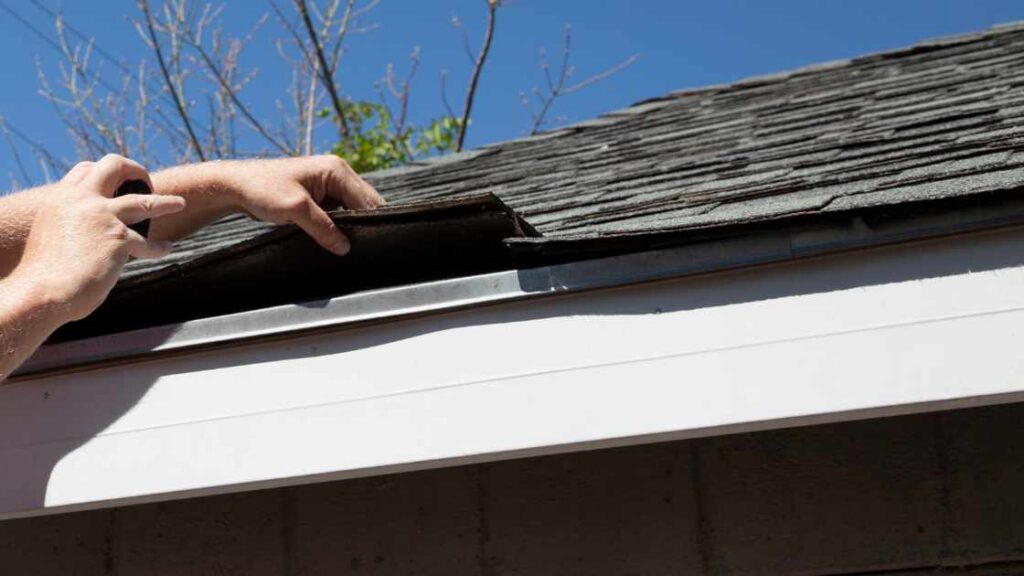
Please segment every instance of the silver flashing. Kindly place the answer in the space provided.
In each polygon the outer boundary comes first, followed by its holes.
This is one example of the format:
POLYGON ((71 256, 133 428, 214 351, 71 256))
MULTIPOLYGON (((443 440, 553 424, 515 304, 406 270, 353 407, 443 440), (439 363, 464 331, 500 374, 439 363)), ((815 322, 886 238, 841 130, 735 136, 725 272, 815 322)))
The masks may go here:
MULTIPOLYGON (((856 217, 843 226, 830 225, 705 241, 677 247, 522 270, 514 270, 363 292, 324 300, 276 307, 43 346, 13 377, 21 379, 55 371, 68 371, 91 365, 128 361, 159 355, 315 331, 336 330, 365 323, 387 321, 521 299, 627 285, 814 256, 841 251, 1013 225, 1024 220, 1024 207, 1003 206, 928 215, 872 228, 856 217)), ((517 243, 532 244, 538 239, 526 239, 517 243)))

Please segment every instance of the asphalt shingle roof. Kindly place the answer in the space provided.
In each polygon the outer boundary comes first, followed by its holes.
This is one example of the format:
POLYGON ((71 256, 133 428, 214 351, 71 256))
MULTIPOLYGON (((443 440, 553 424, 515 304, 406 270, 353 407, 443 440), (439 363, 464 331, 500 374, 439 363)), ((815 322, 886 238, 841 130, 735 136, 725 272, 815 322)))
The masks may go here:
MULTIPOLYGON (((926 42, 907 49, 866 56, 723 85, 675 92, 578 125, 366 176, 391 203, 403 203, 493 192, 547 238, 558 239, 687 230, 780 219, 795 215, 832 212, 1013 189, 1024 181, 1024 24, 1009 24, 974 34, 926 42)), ((180 242, 176 253, 161 261, 131 263, 125 273, 129 277, 188 261, 267 231, 269 226, 239 216, 227 218, 180 242)))

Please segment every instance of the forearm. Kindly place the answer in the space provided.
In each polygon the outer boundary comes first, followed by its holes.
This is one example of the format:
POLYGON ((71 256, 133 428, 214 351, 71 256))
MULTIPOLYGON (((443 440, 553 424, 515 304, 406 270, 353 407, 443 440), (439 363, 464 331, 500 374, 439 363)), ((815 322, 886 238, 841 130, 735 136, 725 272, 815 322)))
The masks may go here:
POLYGON ((61 318, 60 303, 50 301, 35 282, 16 273, 0 281, 0 382, 4 381, 13 371, 32 355, 35 351, 63 322, 61 318))
POLYGON ((184 197, 187 207, 179 214, 169 216, 151 224, 150 237, 155 240, 177 240, 215 220, 232 213, 242 212, 258 219, 277 224, 296 224, 325 248, 339 254, 347 252, 348 242, 324 211, 324 207, 343 206, 348 209, 370 209, 383 205, 384 201, 371 185, 357 175, 345 161, 334 155, 264 160, 226 160, 183 166, 162 171, 151 175, 155 193, 184 197))
MULTIPOLYGON (((188 209, 183 213, 152 222, 150 236, 153 240, 176 240, 223 216, 236 211, 234 199, 227 186, 217 179, 216 162, 178 167, 162 171, 151 176, 157 194, 181 195, 186 198, 188 209)), ((0 198, 0 279, 8 276, 20 262, 28 235, 43 198, 50 186, 43 186, 0 198)))
POLYGON ((177 240, 224 216, 239 211, 236 189, 222 177, 222 173, 230 161, 186 165, 161 171, 151 175, 155 193, 180 196, 186 199, 186 209, 180 213, 162 218, 151 223, 149 237, 154 240, 177 240))
POLYGON ((21 258, 25 243, 47 187, 42 187, 16 193, 0 198, 0 278, 6 277, 14 270, 21 258))
MULTIPOLYGON (((186 198, 187 208, 184 212, 155 221, 151 225, 150 238, 154 240, 177 240, 215 220, 238 210, 236 196, 226 182, 222 182, 218 175, 217 162, 171 168, 151 175, 156 194, 177 195, 186 198)), ((0 198, 0 279, 8 276, 16 267, 21 259, 25 243, 48 186, 44 186, 0 198)))

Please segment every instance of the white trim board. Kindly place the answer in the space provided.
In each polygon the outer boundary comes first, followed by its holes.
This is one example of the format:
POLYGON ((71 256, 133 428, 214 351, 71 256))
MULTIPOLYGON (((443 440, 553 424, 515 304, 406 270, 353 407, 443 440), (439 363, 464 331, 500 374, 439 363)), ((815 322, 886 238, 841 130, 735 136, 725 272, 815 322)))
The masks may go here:
POLYGON ((0 388, 0 518, 127 504, 531 455, 1011 401, 1024 397, 1024 360, 1019 350, 1024 322, 1024 232, 1014 229, 598 291, 534 299, 431 316, 32 379, 0 388))

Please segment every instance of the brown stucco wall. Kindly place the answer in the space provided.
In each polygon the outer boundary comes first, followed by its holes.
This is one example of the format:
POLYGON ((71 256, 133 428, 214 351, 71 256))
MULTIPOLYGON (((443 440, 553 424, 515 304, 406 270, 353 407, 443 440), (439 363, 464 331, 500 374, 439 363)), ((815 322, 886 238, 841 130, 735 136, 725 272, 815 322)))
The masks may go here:
POLYGON ((473 575, 826 574, 874 572, 929 573, 941 567, 987 574, 1024 572, 1024 404, 651 445, 505 462, 0 523, 0 573, 39 575, 239 575, 262 576, 373 574, 473 575))

